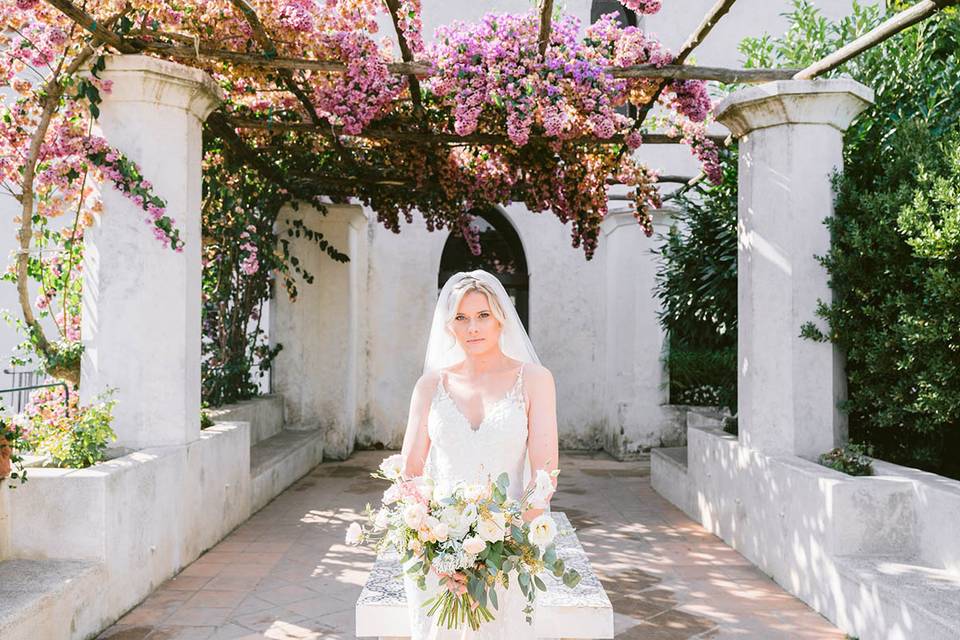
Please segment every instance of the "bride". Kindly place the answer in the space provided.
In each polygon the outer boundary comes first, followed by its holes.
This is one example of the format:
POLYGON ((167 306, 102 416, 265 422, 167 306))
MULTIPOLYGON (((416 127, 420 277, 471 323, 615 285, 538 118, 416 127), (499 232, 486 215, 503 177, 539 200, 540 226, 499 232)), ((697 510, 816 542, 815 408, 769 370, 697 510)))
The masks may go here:
MULTIPOLYGON (((505 472, 509 475, 508 495, 516 499, 524 492, 525 484, 540 468, 550 473, 558 464, 555 384, 551 372, 542 365, 503 286, 495 276, 483 270, 454 273, 443 286, 436 305, 422 374, 413 391, 402 452, 406 478, 429 474, 439 486, 451 486, 459 481, 481 482, 505 472)), ((498 587, 498 608, 492 612, 496 619, 482 624, 478 631, 440 629, 422 604, 443 587, 433 572, 427 576, 425 592, 408 575, 404 579, 413 640, 445 640, 451 638, 519 640, 536 638, 533 624, 526 623, 526 601, 516 582, 516 572, 511 573, 509 590, 498 587)), ((532 509, 523 515, 527 522, 543 512, 532 509)))

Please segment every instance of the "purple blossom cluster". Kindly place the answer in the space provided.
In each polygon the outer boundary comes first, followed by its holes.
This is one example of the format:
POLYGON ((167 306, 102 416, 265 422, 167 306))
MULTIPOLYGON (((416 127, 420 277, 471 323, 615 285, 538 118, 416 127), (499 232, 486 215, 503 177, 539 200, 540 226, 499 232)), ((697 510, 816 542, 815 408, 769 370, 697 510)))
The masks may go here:
POLYGON ((310 0, 285 0, 282 4, 278 16, 279 23, 289 29, 296 32, 308 33, 314 30, 315 24, 315 20, 314 3, 310 0))
POLYGON ((695 80, 675 80, 668 85, 668 93, 671 97, 670 104, 672 108, 685 115, 694 122, 703 122, 712 109, 712 102, 709 96, 704 82, 695 80))
POLYGON ((614 78, 603 70, 610 62, 599 49, 578 39, 579 23, 573 16, 564 16, 554 22, 549 44, 542 58, 537 44, 539 17, 532 12, 522 15, 488 14, 477 24, 455 23, 438 28, 436 42, 430 50, 437 72, 427 87, 447 102, 454 112, 454 129, 460 136, 475 132, 484 114, 495 114, 503 119, 508 136, 518 146, 526 145, 534 128, 549 136, 564 139, 586 134, 608 139, 628 122, 616 109, 616 99, 626 89, 626 82, 614 78))
POLYGON ((324 35, 324 46, 337 50, 340 58, 347 64, 347 72, 337 74, 327 74, 326 82, 316 83, 314 91, 314 103, 321 116, 327 118, 331 123, 342 126, 345 133, 354 135, 359 133, 373 120, 383 115, 393 104, 405 87, 402 78, 388 72, 385 57, 370 38, 362 32, 338 32, 324 35))

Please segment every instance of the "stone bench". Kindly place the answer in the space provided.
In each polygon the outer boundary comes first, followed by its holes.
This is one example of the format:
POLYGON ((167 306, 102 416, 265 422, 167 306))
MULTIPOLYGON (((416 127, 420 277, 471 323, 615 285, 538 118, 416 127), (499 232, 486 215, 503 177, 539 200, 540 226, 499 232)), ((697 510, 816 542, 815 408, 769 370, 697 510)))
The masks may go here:
MULTIPOLYGON (((548 587, 547 592, 538 592, 535 621, 538 638, 548 639, 569 638, 614 638, 613 608, 600 582, 592 570, 587 556, 574 533, 556 538, 557 553, 569 568, 577 570, 582 578, 576 588, 570 590, 551 574, 541 575, 548 587)), ((356 636, 361 637, 376 637, 384 640, 394 638, 409 638, 410 632, 405 595, 398 555, 394 551, 379 556, 357 601, 356 608, 356 636)), ((551 512, 561 530, 570 527, 569 521, 563 512, 551 512)))

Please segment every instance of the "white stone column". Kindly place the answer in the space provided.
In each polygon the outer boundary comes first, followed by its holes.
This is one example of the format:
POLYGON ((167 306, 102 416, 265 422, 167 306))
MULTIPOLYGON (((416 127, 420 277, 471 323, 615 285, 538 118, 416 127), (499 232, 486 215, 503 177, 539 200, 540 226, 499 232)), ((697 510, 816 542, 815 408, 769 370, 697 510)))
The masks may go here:
POLYGON ((139 165, 156 194, 163 198, 185 245, 180 254, 159 244, 145 220, 148 215, 110 185, 103 185, 103 211, 85 237, 82 338, 85 350, 82 362, 81 395, 84 402, 108 387, 117 387, 114 429, 118 436, 117 446, 132 448, 187 443, 199 437, 200 379, 200 323, 201 235, 200 231, 202 122, 221 99, 219 89, 208 75, 197 69, 141 55, 110 56, 101 77, 113 81, 112 92, 104 96, 98 123, 107 141, 139 165))
POLYGON ((609 213, 603 223, 601 249, 605 255, 604 297, 606 306, 605 390, 606 430, 605 449, 620 459, 635 456, 648 447, 674 443, 675 429, 668 416, 669 393, 665 357, 666 335, 657 318, 660 305, 655 292, 655 278, 660 258, 654 251, 658 249, 659 236, 666 233, 673 222, 669 210, 653 211, 654 235, 647 238, 631 211, 609 213))
POLYGON ((300 266, 315 277, 312 285, 297 277, 298 298, 291 303, 279 280, 274 293, 270 329, 270 342, 284 345, 272 365, 272 390, 284 397, 285 419, 288 429, 322 429, 324 433, 324 456, 343 460, 353 451, 359 422, 362 418, 366 372, 364 315, 366 310, 368 233, 367 219, 362 207, 354 205, 328 205, 326 217, 310 205, 300 204, 298 208, 285 206, 277 217, 281 236, 289 241, 291 253, 298 258, 300 266), (292 220, 302 220, 306 227, 323 234, 323 238, 351 258, 346 264, 334 261, 311 239, 286 235, 292 220))
POLYGON ((738 428, 742 444, 769 453, 814 457, 846 440, 846 420, 836 403, 845 396, 845 374, 840 352, 831 344, 800 338, 801 325, 809 320, 824 325, 815 315, 817 300, 832 301, 826 271, 813 256, 828 253, 831 235, 823 221, 833 213, 832 173, 842 168, 842 136, 854 117, 872 102, 873 91, 850 79, 773 82, 734 93, 716 108, 717 119, 739 137, 738 268, 738 428))

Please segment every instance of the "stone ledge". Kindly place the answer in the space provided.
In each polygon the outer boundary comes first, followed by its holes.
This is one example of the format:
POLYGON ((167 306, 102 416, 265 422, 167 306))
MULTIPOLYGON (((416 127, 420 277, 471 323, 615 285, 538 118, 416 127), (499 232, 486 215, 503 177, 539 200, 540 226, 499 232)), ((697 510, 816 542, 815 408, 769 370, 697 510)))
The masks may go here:
POLYGON ((7 640, 37 640, 41 638, 69 638, 74 629, 91 629, 91 620, 77 620, 90 617, 91 609, 82 605, 97 594, 99 585, 105 580, 105 565, 93 562, 62 560, 7 560, 0 563, 0 638, 7 640))
MULTIPOLYGON (((887 637, 922 638, 926 640, 954 640, 960 636, 960 578, 945 571, 915 564, 908 560, 883 556, 867 557, 836 557, 835 564, 845 594, 851 603, 857 603, 859 609, 869 608, 882 618, 882 627, 887 637)), ((872 635, 877 629, 873 626, 864 626, 860 632, 865 637, 881 637, 872 635)), ((864 622, 854 614, 851 618, 855 628, 864 622)))
POLYGON ((250 472, 252 484, 252 512, 259 510, 297 480, 305 475, 323 460, 324 441, 323 434, 319 430, 303 431, 284 430, 279 433, 252 446, 250 450, 250 472))
POLYGON ((278 394, 266 394, 258 397, 209 410, 209 414, 214 423, 229 422, 248 422, 250 426, 250 438, 251 444, 256 444, 281 432, 284 426, 283 411, 283 397, 278 394))

